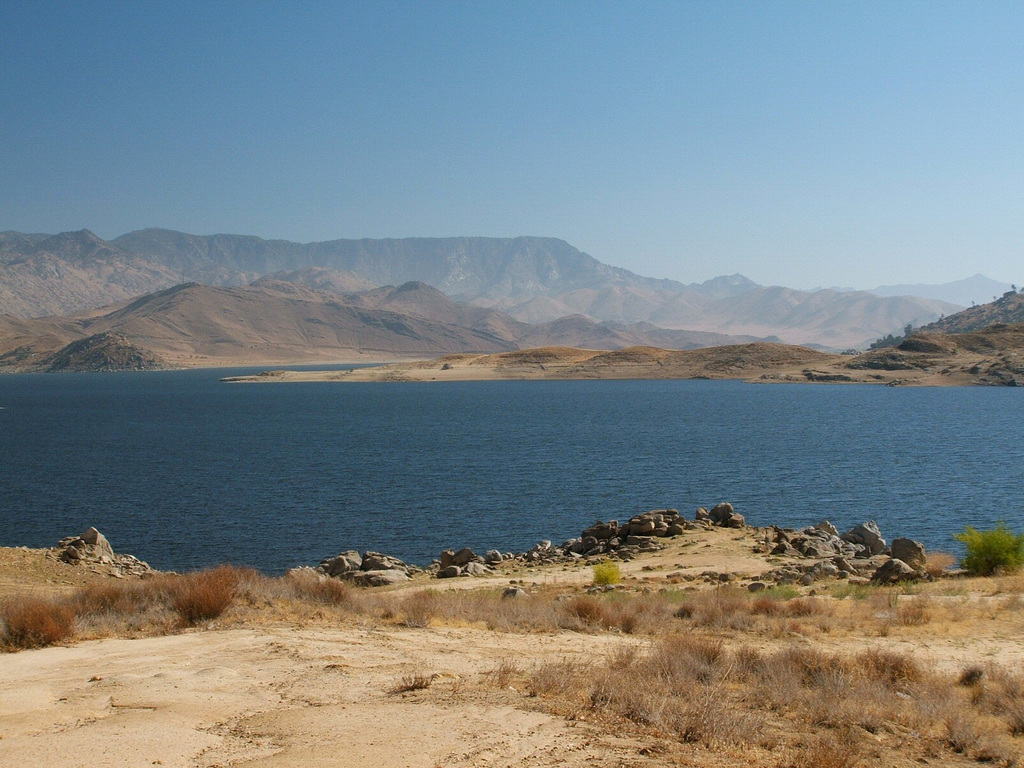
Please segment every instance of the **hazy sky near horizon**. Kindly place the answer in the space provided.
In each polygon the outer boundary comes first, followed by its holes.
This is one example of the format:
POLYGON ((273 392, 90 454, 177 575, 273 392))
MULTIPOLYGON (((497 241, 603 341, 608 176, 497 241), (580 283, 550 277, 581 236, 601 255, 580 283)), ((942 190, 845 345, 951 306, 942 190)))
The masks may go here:
POLYGON ((303 241, 369 237, 542 235, 560 237, 604 262, 687 283, 737 271, 765 285, 873 287, 880 284, 951 281, 980 272, 1001 281, 1024 283, 1024 6, 1016 2, 213 2, 11 2, 0 4, 0 229, 50 233, 87 227, 106 239, 151 225, 201 234, 224 232, 303 241))

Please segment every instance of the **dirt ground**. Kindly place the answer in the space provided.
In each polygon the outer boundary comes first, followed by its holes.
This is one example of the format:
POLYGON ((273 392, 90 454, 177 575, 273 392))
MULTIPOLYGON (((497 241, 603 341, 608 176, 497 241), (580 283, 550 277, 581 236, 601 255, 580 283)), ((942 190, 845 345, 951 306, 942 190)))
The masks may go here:
MULTIPOLYGON (((620 722, 612 727, 587 713, 554 711, 516 682, 504 688, 492 684, 496 668, 510 662, 525 670, 558 661, 606 659, 623 646, 649 647, 657 638, 613 632, 502 632, 476 625, 411 627, 375 622, 365 617, 342 623, 272 620, 265 624, 217 622, 167 636, 79 641, 69 646, 0 654, 0 765, 9 766, 352 766, 568 766, 782 766, 764 750, 715 752, 620 722), (420 689, 400 690, 414 677, 429 683, 420 689)), ((909 652, 922 666, 954 672, 970 664, 997 663, 1024 670, 1024 611, 1011 608, 1016 596, 991 579, 929 585, 934 620, 923 626, 892 627, 877 621, 858 629, 833 618, 812 631, 753 637, 724 629, 725 643, 759 644, 766 649, 792 643, 845 653, 867 648, 909 652), (975 619, 962 622, 957 616, 969 607, 975 619), (978 606, 992 600, 991 621, 978 606)), ((622 564, 628 591, 640 595, 663 587, 709 589, 701 575, 707 570, 732 573, 740 587, 780 563, 754 551, 761 532, 717 529, 691 532, 663 550, 622 564)), ((59 563, 43 550, 1 549, 0 598, 27 593, 59 593, 110 576, 59 563)), ((420 580, 403 589, 503 589, 513 580, 530 590, 560 588, 579 593, 593 578, 590 568, 556 565, 510 570, 487 579, 420 580)), ((931 765, 973 765, 965 755, 945 755, 926 762, 931 765)))

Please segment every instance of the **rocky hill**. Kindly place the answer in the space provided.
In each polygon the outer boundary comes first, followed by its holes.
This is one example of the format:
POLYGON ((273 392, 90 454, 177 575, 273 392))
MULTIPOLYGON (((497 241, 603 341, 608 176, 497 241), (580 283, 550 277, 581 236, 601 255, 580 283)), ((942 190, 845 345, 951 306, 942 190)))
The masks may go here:
POLYGON ((992 302, 972 307, 921 327, 919 332, 956 334, 977 331, 996 324, 1013 324, 1024 323, 1024 293, 1018 293, 1012 290, 1006 292, 999 298, 992 302))

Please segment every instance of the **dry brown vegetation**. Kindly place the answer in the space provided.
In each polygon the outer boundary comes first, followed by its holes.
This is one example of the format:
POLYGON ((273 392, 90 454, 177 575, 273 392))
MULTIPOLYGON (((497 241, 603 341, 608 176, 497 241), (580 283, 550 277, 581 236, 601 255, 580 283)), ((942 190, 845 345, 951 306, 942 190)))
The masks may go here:
MULTIPOLYGON (((923 664, 910 650, 895 650, 894 641, 912 644, 937 636, 969 638, 990 623, 1019 633, 1024 617, 1024 577, 887 588, 840 584, 814 595, 785 586, 752 593, 738 586, 653 588, 636 581, 620 590, 592 595, 567 586, 538 587, 530 597, 503 599, 501 589, 362 589, 304 572, 274 579, 252 570, 223 567, 196 573, 94 583, 61 597, 26 594, 8 599, 0 609, 0 640, 7 651, 109 636, 138 637, 180 632, 192 627, 335 626, 355 624, 398 632, 453 628, 530 634, 581 633, 620 639, 605 657, 545 659, 507 658, 480 675, 480 691, 518 691, 537 707, 577 721, 588 720, 617 732, 625 727, 667 750, 693 750, 771 768, 930 764, 1015 766, 1024 754, 1024 667, 981 659, 944 668, 923 664)), ((417 668, 393 682, 387 693, 438 695, 431 668, 417 668)))

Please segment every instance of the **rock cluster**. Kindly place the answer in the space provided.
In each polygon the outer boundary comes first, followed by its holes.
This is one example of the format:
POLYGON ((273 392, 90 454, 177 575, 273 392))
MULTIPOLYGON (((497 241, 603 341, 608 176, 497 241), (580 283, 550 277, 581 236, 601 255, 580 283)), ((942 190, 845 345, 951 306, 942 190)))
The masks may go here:
POLYGON ((723 503, 714 507, 710 514, 703 507, 697 510, 698 521, 686 521, 676 509, 655 510, 636 515, 620 525, 617 520, 599 521, 583 530, 579 536, 555 545, 549 540, 541 541, 528 551, 520 553, 502 553, 492 549, 482 558, 468 548, 443 551, 440 559, 426 570, 434 572, 438 578, 483 575, 491 572, 490 566, 505 563, 544 565, 571 561, 583 558, 602 557, 629 560, 643 552, 655 551, 663 547, 658 539, 682 535, 686 530, 715 525, 731 527, 743 527, 743 517, 734 511, 731 504, 723 503))
POLYGON ((768 576, 780 583, 800 582, 806 585, 826 577, 858 578, 877 583, 895 583, 901 581, 927 579, 925 547, 917 541, 897 537, 889 547, 875 521, 864 522, 842 534, 827 520, 817 525, 798 530, 784 529, 775 526, 768 530, 766 540, 772 545, 769 551, 774 555, 812 559, 817 561, 807 565, 794 564, 775 569, 768 576))
POLYGON ((126 576, 141 576, 151 571, 148 564, 129 554, 116 554, 105 536, 94 527, 90 527, 83 534, 62 538, 54 548, 60 561, 74 565, 105 566, 111 575, 118 578, 126 576))
POLYGON ((354 550, 342 552, 334 557, 323 560, 315 570, 321 574, 350 581, 358 586, 386 586, 408 581, 413 573, 419 570, 395 557, 372 551, 368 551, 362 554, 354 550))
POLYGON ((702 507, 697 509, 696 516, 697 521, 707 520, 716 525, 724 527, 737 528, 743 528, 746 524, 743 516, 735 512, 732 503, 724 502, 715 506, 709 511, 702 507))
MULTIPOLYGON (((442 579, 492 574, 494 567, 504 563, 519 565, 548 565, 590 558, 608 558, 629 561, 641 553, 662 549, 660 539, 682 535, 688 530, 716 527, 746 529, 746 519, 727 501, 710 508, 698 507, 693 521, 686 520, 673 508, 640 513, 621 524, 616 520, 598 521, 581 532, 580 536, 555 545, 545 539, 526 552, 516 553, 488 550, 482 557, 469 548, 447 549, 423 571, 442 579)), ((798 530, 773 527, 762 529, 765 553, 809 562, 792 562, 770 571, 764 579, 771 582, 811 584, 826 577, 885 583, 929 578, 925 572, 926 554, 923 545, 909 539, 896 538, 890 547, 874 521, 866 521, 841 534, 829 521, 798 530)), ((352 549, 322 561, 316 571, 324 576, 346 579, 363 586, 383 586, 407 581, 418 569, 394 557, 374 552, 360 553, 352 549)), ((704 573, 705 578, 716 581, 729 581, 733 574, 704 573)))

